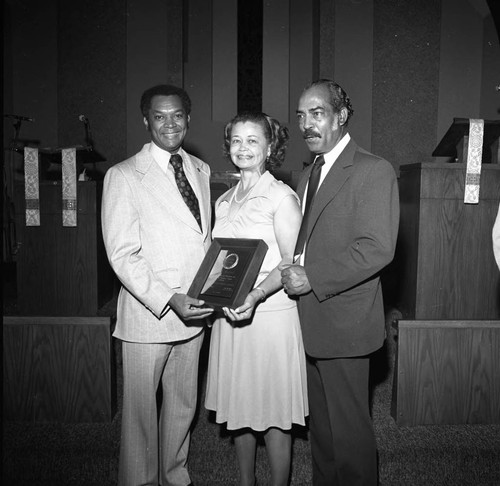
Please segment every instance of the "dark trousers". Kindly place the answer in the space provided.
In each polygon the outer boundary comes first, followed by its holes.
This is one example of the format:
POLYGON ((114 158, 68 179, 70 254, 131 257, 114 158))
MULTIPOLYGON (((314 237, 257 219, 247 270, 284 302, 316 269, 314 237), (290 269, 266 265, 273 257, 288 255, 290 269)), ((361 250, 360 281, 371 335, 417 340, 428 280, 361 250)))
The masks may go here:
POLYGON ((310 418, 310 434, 313 468, 313 486, 375 486, 377 482, 377 460, 376 443, 369 408, 369 357, 352 358, 316 359, 308 357, 307 364, 308 387, 310 418))

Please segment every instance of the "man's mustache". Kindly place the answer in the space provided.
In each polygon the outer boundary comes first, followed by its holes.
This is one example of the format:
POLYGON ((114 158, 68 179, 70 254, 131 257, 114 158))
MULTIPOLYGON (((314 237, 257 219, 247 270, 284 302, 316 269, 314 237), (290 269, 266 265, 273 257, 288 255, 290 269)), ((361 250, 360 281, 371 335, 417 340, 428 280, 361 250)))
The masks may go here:
POLYGON ((321 138, 321 135, 317 132, 311 129, 306 129, 303 134, 303 138, 305 138, 316 137, 321 138))

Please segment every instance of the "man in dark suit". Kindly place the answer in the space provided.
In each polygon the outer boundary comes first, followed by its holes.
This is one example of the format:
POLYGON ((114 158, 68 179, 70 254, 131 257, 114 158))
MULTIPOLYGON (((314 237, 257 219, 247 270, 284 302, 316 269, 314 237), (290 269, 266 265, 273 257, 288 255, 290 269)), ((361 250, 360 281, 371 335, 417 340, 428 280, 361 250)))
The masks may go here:
POLYGON ((347 125, 353 112, 349 98, 340 86, 329 80, 320 80, 311 84, 301 95, 297 112, 299 127, 310 150, 316 155, 315 162, 304 173, 296 190, 303 200, 307 188, 314 185, 309 174, 320 172, 318 190, 311 195, 312 200, 305 209, 303 225, 304 242, 298 241, 296 264, 282 269, 282 282, 289 295, 299 296, 299 309, 305 349, 307 354, 308 386, 310 409, 310 431, 314 486, 377 485, 376 443, 369 408, 369 355, 381 347, 385 338, 385 318, 379 273, 393 259, 399 223, 399 200, 396 174, 388 162, 360 148, 349 136, 347 125))

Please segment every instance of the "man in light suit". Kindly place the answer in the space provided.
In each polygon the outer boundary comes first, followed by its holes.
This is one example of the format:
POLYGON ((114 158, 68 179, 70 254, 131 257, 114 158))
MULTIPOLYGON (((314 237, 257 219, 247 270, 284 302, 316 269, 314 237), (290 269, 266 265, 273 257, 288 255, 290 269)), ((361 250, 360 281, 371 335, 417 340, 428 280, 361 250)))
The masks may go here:
POLYGON ((122 341, 124 388, 121 443, 119 466, 119 485, 136 486, 140 485, 185 486, 191 483, 187 469, 190 429, 196 407, 199 352, 202 344, 204 320, 212 311, 202 307, 203 302, 185 295, 211 243, 210 218, 209 165, 181 149, 189 125, 191 102, 185 90, 169 85, 159 85, 145 91, 140 101, 145 127, 150 131, 151 141, 136 155, 110 168, 104 179, 102 214, 102 228, 107 254, 112 267, 122 284, 118 298, 116 327, 113 335, 122 341), (161 385, 163 400, 158 414, 156 396, 161 385), (182 159, 175 170, 173 165, 180 160, 172 155, 179 155, 182 159))
MULTIPOLYGON (((299 296, 299 310, 307 359, 308 389, 310 409, 310 430, 314 486, 377 485, 377 467, 376 446, 369 408, 369 355, 382 346, 385 336, 384 310, 379 272, 393 259, 399 223, 399 197, 395 172, 388 162, 360 148, 349 136, 347 125, 353 111, 348 96, 340 86, 329 80, 320 80, 311 84, 301 95, 297 112, 300 130, 320 169, 319 187, 312 202, 305 233, 305 249, 297 248, 297 263, 282 270, 282 281, 289 295, 299 296)), ((305 171, 296 191, 303 199, 314 163, 305 171)))

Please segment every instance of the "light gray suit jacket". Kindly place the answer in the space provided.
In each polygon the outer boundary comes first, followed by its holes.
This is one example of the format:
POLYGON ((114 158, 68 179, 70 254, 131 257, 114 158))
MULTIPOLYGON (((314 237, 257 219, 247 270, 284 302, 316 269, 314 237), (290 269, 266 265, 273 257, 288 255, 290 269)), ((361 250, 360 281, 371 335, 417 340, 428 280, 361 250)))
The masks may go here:
POLYGON ((178 153, 183 157, 185 173, 199 201, 203 231, 199 226, 179 193, 173 173, 165 174, 149 152, 149 143, 138 154, 110 168, 105 175, 102 206, 102 227, 105 246, 110 264, 122 284, 118 299, 116 328, 113 335, 121 340, 145 343, 175 342, 191 338, 200 332, 202 321, 192 321, 196 324, 185 324, 167 304, 173 293, 186 293, 198 269, 211 242, 210 221, 211 212, 209 183, 210 169, 206 163, 182 150, 178 153))

